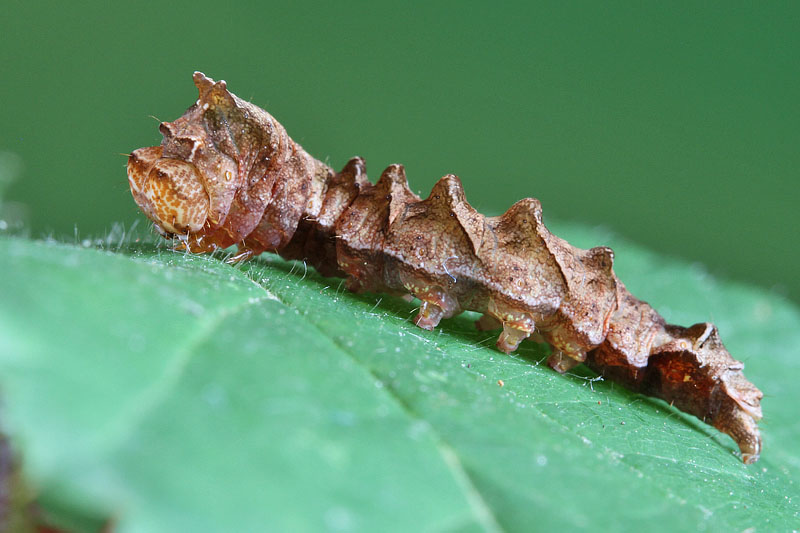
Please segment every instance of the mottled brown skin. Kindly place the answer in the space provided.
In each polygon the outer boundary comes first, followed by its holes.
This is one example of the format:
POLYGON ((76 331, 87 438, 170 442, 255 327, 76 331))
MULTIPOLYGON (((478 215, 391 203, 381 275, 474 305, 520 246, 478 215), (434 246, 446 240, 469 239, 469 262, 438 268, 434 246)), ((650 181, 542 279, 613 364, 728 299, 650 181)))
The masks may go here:
POLYGON ((496 346, 508 354, 528 337, 551 344, 550 366, 562 373, 581 363, 633 390, 661 398, 715 426, 738 442, 744 463, 757 461, 762 447, 758 426, 761 392, 742 375, 743 364, 729 356, 713 324, 701 323, 688 328, 667 324, 653 308, 631 295, 613 273, 613 251, 606 247, 581 250, 551 234, 543 224, 540 203, 532 197, 519 201, 500 217, 484 217, 467 203, 460 181, 453 174, 443 177, 424 201, 409 190, 402 165, 389 166, 374 185, 368 181, 363 160, 354 158, 338 173, 306 153, 267 112, 229 93, 224 81, 215 82, 198 72, 193 74, 200 98, 177 121, 161 123, 162 146, 137 149, 130 157, 127 170, 134 199, 164 236, 177 236, 192 253, 238 245, 233 261, 244 260, 266 251, 309 262, 324 275, 346 277, 349 289, 415 296, 422 302, 414 323, 432 330, 440 320, 470 309, 484 314, 475 325, 481 329, 502 329, 496 346))

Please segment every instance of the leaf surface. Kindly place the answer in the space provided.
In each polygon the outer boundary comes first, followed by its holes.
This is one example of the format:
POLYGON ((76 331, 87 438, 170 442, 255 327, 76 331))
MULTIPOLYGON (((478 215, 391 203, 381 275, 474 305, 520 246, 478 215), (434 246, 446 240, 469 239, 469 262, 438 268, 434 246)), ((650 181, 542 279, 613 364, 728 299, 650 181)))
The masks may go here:
MULTIPOLYGON (((636 295, 653 303, 670 321, 683 324, 715 320, 732 355, 747 362, 747 377, 765 392, 764 455, 753 467, 740 464, 730 438, 661 402, 632 393, 583 370, 561 377, 542 364, 547 350, 529 342, 511 357, 493 350, 494 335, 475 331, 469 314, 446 321, 434 332, 419 330, 410 322, 415 307, 395 298, 347 293, 339 280, 324 279, 302 265, 267 256, 234 269, 216 257, 183 255, 147 245, 119 245, 114 252, 69 245, 0 238, 0 369, 4 425, 23 455, 28 476, 41 490, 44 507, 65 516, 112 517, 120 531, 235 530, 527 531, 533 528, 786 529, 798 523, 797 491, 800 424, 796 415, 800 312, 782 299, 743 286, 716 281, 701 269, 650 254, 626 243, 615 243, 618 275, 636 295)), ((560 231, 581 247, 598 243, 598 233, 566 225, 560 231)))

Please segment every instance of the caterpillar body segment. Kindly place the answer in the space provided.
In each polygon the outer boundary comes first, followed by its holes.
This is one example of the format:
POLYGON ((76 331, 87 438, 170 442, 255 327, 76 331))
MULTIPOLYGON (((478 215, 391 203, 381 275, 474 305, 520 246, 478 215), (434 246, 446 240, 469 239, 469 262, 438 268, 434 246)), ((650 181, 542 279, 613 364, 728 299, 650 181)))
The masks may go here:
POLYGON ((305 260, 324 275, 345 277, 350 290, 415 296, 422 302, 414 323, 431 330, 442 320, 469 309, 483 314, 475 325, 482 330, 499 329, 497 348, 510 354, 526 337, 552 346, 549 366, 562 373, 581 363, 633 390, 661 398, 711 424, 737 441, 745 463, 757 461, 762 442, 756 422, 761 418, 761 392, 744 377, 741 363, 730 356, 713 325, 702 323, 686 328, 668 324, 650 305, 633 297, 613 272, 614 252, 605 246, 582 250, 551 234, 542 221, 542 206, 533 197, 518 201, 499 217, 484 217, 468 204, 460 180, 451 174, 439 180, 425 200, 410 191, 402 165, 390 165, 373 185, 367 178, 363 159, 352 158, 339 173, 307 154, 267 112, 230 94, 224 81, 216 82, 196 71, 193 77, 201 95, 179 119, 161 124, 162 145, 135 150, 129 158, 128 175, 133 198, 163 236, 180 235, 190 252, 203 252, 238 245, 234 261, 245 260, 266 251, 288 258, 305 260))

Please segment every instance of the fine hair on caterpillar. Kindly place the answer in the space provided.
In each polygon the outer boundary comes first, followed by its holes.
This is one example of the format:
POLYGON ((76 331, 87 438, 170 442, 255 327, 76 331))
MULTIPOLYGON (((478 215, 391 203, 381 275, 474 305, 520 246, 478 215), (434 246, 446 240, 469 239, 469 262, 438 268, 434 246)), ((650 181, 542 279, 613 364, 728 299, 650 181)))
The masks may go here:
POLYGON ((163 236, 181 235, 182 246, 192 252, 208 252, 237 244, 238 252, 229 260, 242 261, 266 251, 307 262, 325 276, 345 277, 348 289, 417 297, 422 302, 414 323, 423 329, 433 329, 442 320, 469 309, 483 314, 475 325, 482 330, 501 330, 496 347, 511 354, 526 337, 553 347, 547 363, 561 374, 582 363, 606 378, 647 395, 659 397, 730 435, 739 446, 744 463, 757 461, 762 447, 757 421, 761 418, 761 392, 742 375, 743 364, 730 356, 712 323, 699 323, 687 328, 667 323, 650 305, 635 298, 613 272, 614 252, 605 246, 582 250, 551 234, 543 223, 540 203, 532 197, 518 201, 499 217, 484 217, 468 204, 459 178, 451 174, 440 179, 425 200, 410 191, 402 165, 389 165, 374 185, 367 178, 364 160, 355 156, 338 172, 307 154, 266 111, 229 93, 225 81, 216 82, 200 72, 193 73, 200 98, 177 121, 161 123, 162 145, 134 150, 128 161, 128 180, 135 201, 163 236))

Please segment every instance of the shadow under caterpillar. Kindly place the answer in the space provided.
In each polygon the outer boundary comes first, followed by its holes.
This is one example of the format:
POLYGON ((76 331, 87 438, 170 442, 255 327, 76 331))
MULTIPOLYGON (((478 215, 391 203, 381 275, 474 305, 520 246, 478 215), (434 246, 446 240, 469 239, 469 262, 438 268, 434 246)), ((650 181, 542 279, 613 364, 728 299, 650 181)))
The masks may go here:
POLYGON ((190 252, 207 252, 237 244, 239 252, 230 260, 241 261, 266 251, 309 262, 323 275, 346 277, 349 290, 416 296, 422 303, 414 323, 432 330, 441 320, 466 310, 484 313, 475 325, 482 330, 502 329, 496 347, 509 354, 526 338, 549 343, 553 350, 547 364, 562 373, 581 363, 632 390, 660 398, 709 423, 735 440, 745 464, 757 461, 762 447, 757 421, 761 418, 761 392, 742 375, 743 364, 730 356, 712 323, 699 323, 687 328, 667 323, 650 305, 632 296, 613 273, 613 251, 605 246, 582 250, 551 234, 542 222, 541 206, 535 198, 524 198, 499 217, 484 217, 467 203, 460 180, 452 174, 439 179, 427 199, 421 199, 408 188, 403 166, 390 165, 374 185, 367 180, 364 160, 353 157, 339 173, 307 154, 269 113, 229 92, 224 81, 216 82, 197 71, 193 74, 200 98, 177 121, 161 123, 162 145, 134 150, 128 161, 128 179, 134 199, 163 236, 179 236, 190 252))

